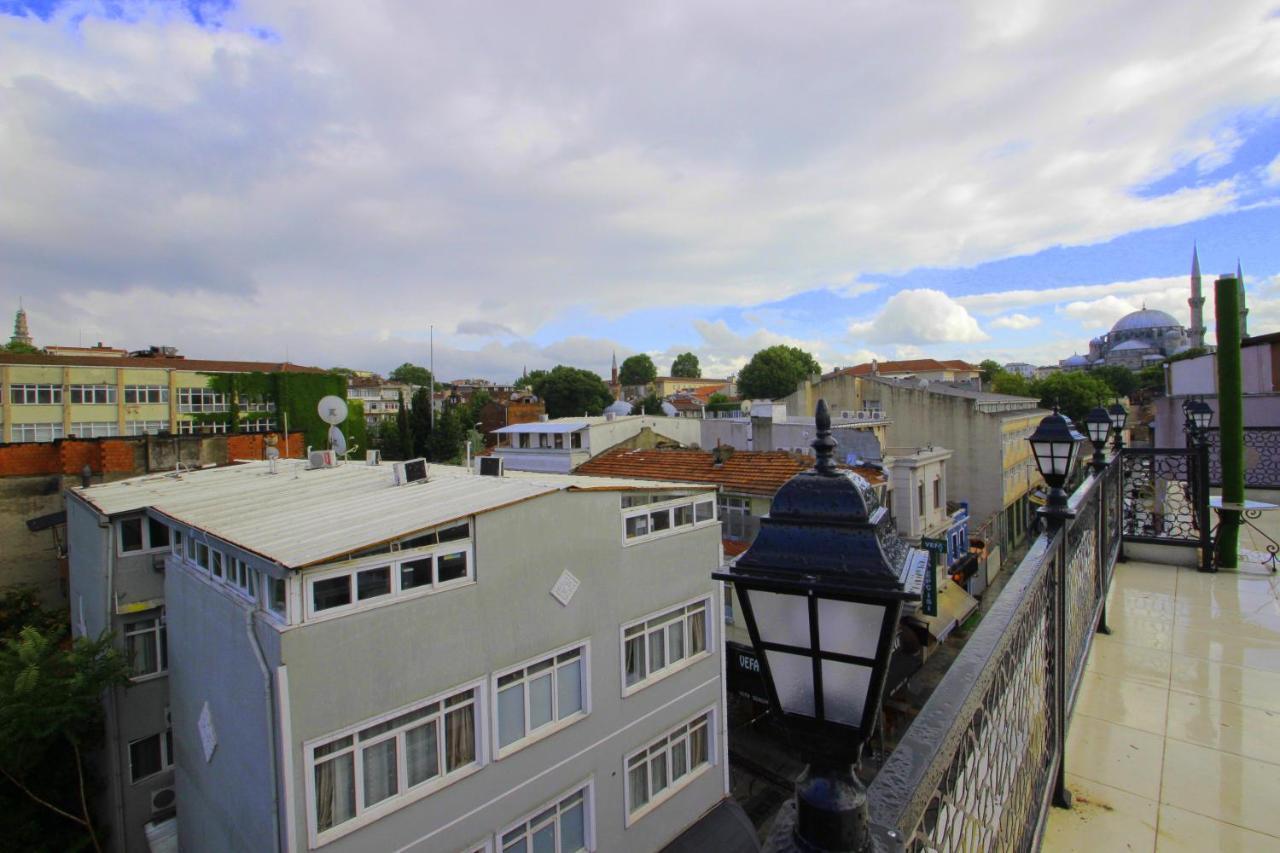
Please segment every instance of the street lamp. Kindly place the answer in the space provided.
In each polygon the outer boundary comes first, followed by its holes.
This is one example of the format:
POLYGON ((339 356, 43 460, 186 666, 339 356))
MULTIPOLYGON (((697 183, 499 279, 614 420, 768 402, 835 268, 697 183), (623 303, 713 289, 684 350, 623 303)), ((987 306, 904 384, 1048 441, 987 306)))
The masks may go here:
POLYGON ((1191 401, 1186 407, 1188 419, 1197 435, 1210 427, 1213 417, 1213 409, 1203 400, 1191 401))
POLYGON ((1084 438, 1074 427, 1070 420, 1059 412, 1055 405, 1054 411, 1043 419, 1029 438, 1038 469, 1050 489, 1046 506, 1039 511, 1051 519, 1060 520, 1070 514, 1067 509, 1068 497, 1063 487, 1073 467, 1080 445, 1084 438))
POLYGON ((865 789, 854 773, 864 743, 875 729, 903 602, 918 599, 928 562, 927 552, 909 547, 895 533, 888 512, 866 480, 852 472, 835 468, 828 407, 821 399, 816 409, 815 469, 797 474, 778 491, 753 543, 732 568, 712 576, 733 583, 760 666, 772 710, 810 766, 797 783, 796 808, 774 832, 771 850, 859 851, 870 843, 865 789))
POLYGON ((1123 433, 1127 420, 1127 410, 1124 405, 1119 403, 1118 396, 1112 406, 1108 408, 1108 413, 1111 419, 1114 433, 1114 447, 1117 453, 1123 449, 1123 433))
POLYGON ((1095 469, 1100 470, 1106 467, 1104 451, 1107 438, 1112 426, 1111 416, 1106 409, 1099 405, 1090 411, 1083 420, 1090 440, 1093 446, 1093 454, 1091 462, 1095 469))

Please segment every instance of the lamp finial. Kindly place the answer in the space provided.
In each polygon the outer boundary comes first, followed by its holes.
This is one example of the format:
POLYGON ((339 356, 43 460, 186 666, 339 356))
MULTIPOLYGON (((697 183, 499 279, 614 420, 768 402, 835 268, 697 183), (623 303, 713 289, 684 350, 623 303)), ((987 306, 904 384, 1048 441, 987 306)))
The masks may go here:
POLYGON ((831 424, 829 411, 824 399, 819 399, 815 414, 815 424, 817 432, 817 438, 810 444, 816 453, 817 459, 814 468, 821 474, 832 475, 836 474, 836 465, 831 455, 838 445, 831 436, 831 424))

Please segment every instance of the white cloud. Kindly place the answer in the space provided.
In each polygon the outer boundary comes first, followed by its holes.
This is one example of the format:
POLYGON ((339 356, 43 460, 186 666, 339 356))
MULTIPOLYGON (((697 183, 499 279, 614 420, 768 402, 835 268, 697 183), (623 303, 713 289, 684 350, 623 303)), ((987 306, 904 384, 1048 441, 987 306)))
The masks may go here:
POLYGON ((852 323, 849 328, 850 334, 877 343, 897 343, 910 344, 952 342, 974 342, 988 339, 976 321, 963 306, 941 291, 929 289, 902 290, 889 298, 879 315, 873 319, 852 323))
POLYGON ((1042 318, 1034 317, 1020 313, 1011 313, 1011 314, 995 318, 988 324, 993 328, 1003 328, 1013 330, 1024 330, 1040 325, 1042 318))
POLYGON ((1277 155, 1269 164, 1265 169, 1265 179, 1268 184, 1275 186, 1280 186, 1280 155, 1277 155))
POLYGON ((989 315, 1012 309, 1052 305, 1070 301, 1097 298, 1108 295, 1158 293, 1172 289, 1189 294, 1189 277, 1185 275, 1086 285, 1079 285, 1040 289, 1020 289, 987 292, 956 297, 955 301, 975 313, 989 315))

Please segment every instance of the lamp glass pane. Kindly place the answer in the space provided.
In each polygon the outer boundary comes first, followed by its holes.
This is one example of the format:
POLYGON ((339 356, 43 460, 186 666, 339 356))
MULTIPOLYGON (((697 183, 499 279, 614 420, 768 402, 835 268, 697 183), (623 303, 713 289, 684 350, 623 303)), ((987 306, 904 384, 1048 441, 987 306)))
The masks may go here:
POLYGON ((767 658, 774 685, 784 712, 810 717, 814 717, 814 687, 812 675, 812 660, 806 657, 775 651, 766 651, 767 658))
POLYGON ((781 594, 751 589, 749 598, 761 640, 765 642, 804 648, 810 648, 810 631, 808 611, 808 601, 806 596, 781 594))
POLYGON ((1090 439, 1094 444, 1100 444, 1104 442, 1110 429, 1110 420, 1105 422, 1095 421, 1090 421, 1086 424, 1090 439))
POLYGON ((1069 465, 1073 448, 1073 442, 1065 441, 1050 442, 1050 467, 1049 472, 1056 475, 1065 477, 1069 471, 1069 465))
POLYGON ((824 651, 875 659, 884 616, 884 606, 835 600, 819 599, 818 604, 820 648, 824 651))
POLYGON ((873 670, 869 667, 824 660, 822 660, 822 673, 825 717, 829 720, 853 726, 861 726, 873 670))

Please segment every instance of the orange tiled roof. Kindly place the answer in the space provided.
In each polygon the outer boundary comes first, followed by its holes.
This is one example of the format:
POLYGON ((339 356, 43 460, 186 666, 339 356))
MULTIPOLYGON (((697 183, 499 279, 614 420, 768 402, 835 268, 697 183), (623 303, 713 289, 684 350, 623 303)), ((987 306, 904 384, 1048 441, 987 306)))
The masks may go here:
POLYGON ((710 396, 717 393, 724 393, 728 387, 727 383, 717 386, 707 386, 691 389, 687 392, 693 396, 698 397, 704 404, 708 401, 710 396))
POLYGON ((737 540, 722 539, 723 552, 725 559, 731 559, 744 553, 749 547, 749 543, 737 540))
MULTIPOLYGON (((575 474, 713 484, 728 492, 771 496, 794 475, 810 468, 813 461, 785 451, 735 451, 718 467, 711 451, 686 449, 636 450, 616 448, 590 459, 575 470, 575 474)), ((873 468, 857 467, 852 469, 874 484, 884 482, 883 473, 873 468)))
MULTIPOLYGON (((952 370, 977 371, 979 367, 960 360, 913 359, 898 361, 885 361, 876 363, 876 370, 882 374, 889 373, 952 370)), ((847 375, 856 376, 871 375, 873 367, 872 363, 865 363, 835 371, 832 375, 847 375)))

